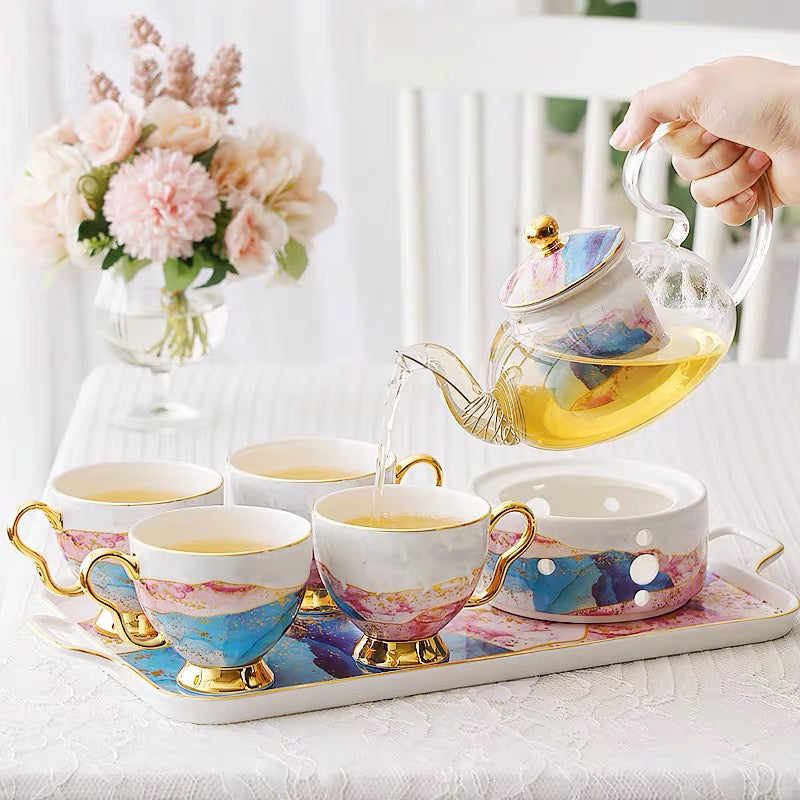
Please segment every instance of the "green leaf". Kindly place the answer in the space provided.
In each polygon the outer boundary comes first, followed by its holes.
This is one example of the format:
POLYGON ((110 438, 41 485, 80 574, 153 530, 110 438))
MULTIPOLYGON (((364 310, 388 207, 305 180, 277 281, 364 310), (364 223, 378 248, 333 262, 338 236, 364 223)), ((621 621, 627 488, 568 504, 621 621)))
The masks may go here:
POLYGON ((215 268, 219 266, 227 266, 227 261, 215 255, 207 244, 201 243, 194 251, 192 263, 200 268, 215 268))
POLYGON ((188 287, 197 276, 201 268, 200 266, 193 263, 190 264, 180 259, 174 258, 165 260, 163 268, 165 279, 165 287, 168 292, 182 292, 188 287))
POLYGON ((227 267, 222 266, 213 268, 212 274, 206 282, 198 288, 207 288, 218 284, 224 280, 229 271, 227 267))
POLYGON ((212 274, 206 283, 202 284, 199 288, 206 288, 220 283, 226 276, 228 272, 237 273, 232 264, 226 259, 218 256, 212 249, 212 245, 205 241, 196 248, 193 258, 193 265, 199 265, 199 269, 206 268, 212 269, 212 274))
POLYGON ((105 270, 111 267, 116 263, 125 255, 122 246, 118 246, 115 248, 109 249, 104 258, 101 267, 104 271, 105 270))
POLYGON ((206 150, 195 155, 192 160, 200 163, 207 169, 209 169, 215 152, 220 142, 216 142, 206 150))
POLYGON ((547 98, 546 103, 546 112, 549 123, 559 130, 565 133, 574 133, 579 127, 585 115, 587 104, 586 100, 566 98, 547 98))
POLYGON ((624 0, 621 2, 608 2, 608 0, 588 0, 586 14, 590 16, 634 17, 637 15, 637 3, 633 0, 624 0))
POLYGON ((127 255, 125 255, 116 263, 115 268, 123 277, 126 283, 130 282, 140 270, 151 263, 148 259, 134 259, 127 255))
POLYGON ((281 266, 289 275, 295 279, 299 279, 306 270, 308 263, 307 253, 304 247, 294 239, 290 239, 283 250, 277 253, 276 257, 278 262, 281 266))
POLYGON ((110 180, 119 168, 119 163, 114 163, 93 167, 90 171, 79 178, 77 184, 78 190, 85 198, 91 209, 95 212, 97 218, 101 217, 105 194, 108 188, 110 180))
POLYGON ((155 131, 157 127, 155 124, 151 123, 143 126, 140 133, 140 136, 137 143, 137 147, 143 145, 146 141, 149 136, 155 131))
POLYGON ((80 223, 78 227, 78 240, 92 239, 100 235, 109 233, 109 226, 102 214, 98 214, 94 219, 85 220, 80 223))

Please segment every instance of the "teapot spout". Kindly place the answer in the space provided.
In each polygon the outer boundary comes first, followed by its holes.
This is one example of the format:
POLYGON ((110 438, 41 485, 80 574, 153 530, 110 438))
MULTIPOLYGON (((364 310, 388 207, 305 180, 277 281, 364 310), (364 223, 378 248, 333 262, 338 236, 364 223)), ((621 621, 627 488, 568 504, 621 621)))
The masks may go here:
POLYGON ((410 371, 420 367, 427 369, 432 373, 451 413, 464 430, 487 443, 507 445, 515 445, 522 441, 523 435, 522 417, 516 383, 517 375, 502 375, 492 391, 484 391, 458 356, 448 349, 436 344, 421 343, 404 348, 397 352, 405 367, 410 371))

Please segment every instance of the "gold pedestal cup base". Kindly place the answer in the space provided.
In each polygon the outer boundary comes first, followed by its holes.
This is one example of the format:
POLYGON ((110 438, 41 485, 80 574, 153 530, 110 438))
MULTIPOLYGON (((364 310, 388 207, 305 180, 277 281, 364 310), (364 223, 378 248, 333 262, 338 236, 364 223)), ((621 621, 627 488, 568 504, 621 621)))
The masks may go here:
POLYGON ((327 614, 337 612, 338 608, 328 592, 324 587, 306 589, 299 609, 300 613, 319 614, 327 614))
POLYGON ((358 663, 373 669, 392 670, 443 663, 449 659, 449 651, 439 635, 420 640, 403 642, 390 642, 363 636, 355 646, 353 656, 358 663))
POLYGON ((332 614, 339 609, 325 587, 321 587, 317 589, 307 589, 303 595, 303 601, 300 605, 300 614, 332 614))
POLYGON ((258 661, 241 667, 224 668, 208 667, 199 666, 186 662, 177 675, 177 683, 184 688, 192 691, 210 694, 220 694, 251 691, 265 689, 272 685, 275 676, 262 659, 258 661))
MULTIPOLYGON (((157 633, 143 612, 121 612, 123 620, 127 632, 135 636, 146 637, 156 636, 157 633)), ((116 623, 110 611, 103 609, 94 620, 94 627, 99 633, 107 637, 117 640, 122 640, 116 630, 116 623)))

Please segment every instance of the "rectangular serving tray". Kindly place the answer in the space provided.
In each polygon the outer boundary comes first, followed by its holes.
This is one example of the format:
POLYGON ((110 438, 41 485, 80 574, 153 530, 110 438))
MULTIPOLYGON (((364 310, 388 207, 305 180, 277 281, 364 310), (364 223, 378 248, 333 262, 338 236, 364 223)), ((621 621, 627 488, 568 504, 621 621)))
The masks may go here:
POLYGON ((447 663, 390 672, 373 672, 359 666, 350 655, 361 633, 340 614, 300 616, 267 658, 276 678, 272 688, 243 694, 209 697, 179 688, 174 678, 183 661, 171 647, 148 651, 116 643, 96 632, 91 622, 98 609, 86 596, 77 598, 46 596, 54 614, 33 616, 28 622, 42 637, 66 650, 70 655, 100 666, 155 710, 172 719, 203 724, 230 723, 514 679, 622 662, 765 641, 785 635, 792 627, 800 602, 795 595, 757 574, 758 568, 779 555, 781 548, 762 559, 757 568, 743 569, 722 561, 710 561, 705 587, 681 609, 663 616, 639 621, 598 624, 547 622, 520 617, 486 607, 463 610, 441 633, 452 654, 447 663))

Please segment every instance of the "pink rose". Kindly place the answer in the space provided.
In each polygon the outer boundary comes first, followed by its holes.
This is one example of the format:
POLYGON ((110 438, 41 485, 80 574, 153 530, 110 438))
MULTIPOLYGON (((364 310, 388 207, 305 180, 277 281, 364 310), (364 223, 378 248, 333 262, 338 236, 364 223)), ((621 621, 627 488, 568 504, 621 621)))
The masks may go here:
POLYGON ((245 275, 267 271, 276 251, 285 246, 289 239, 289 231, 285 222, 279 215, 267 210, 260 202, 249 200, 240 208, 227 227, 224 239, 229 259, 240 274, 245 275))
POLYGON ((232 136, 226 136, 221 140, 212 160, 210 170, 211 177, 215 182, 221 195, 225 197, 227 205, 237 211, 249 199, 260 199, 251 190, 251 172, 258 167, 255 155, 245 142, 240 138, 232 136))
POLYGON ((186 102, 165 96, 154 99, 145 110, 144 125, 152 124, 156 126, 154 131, 145 140, 144 146, 178 150, 195 155, 207 150, 221 139, 226 126, 225 118, 209 106, 191 107, 186 102))
POLYGON ((125 109, 113 100, 105 100, 94 105, 77 129, 78 134, 85 146, 86 153, 91 163, 97 165, 107 164, 123 160, 132 152, 141 134, 141 124, 135 111, 125 109))
POLYGON ((309 250, 313 239, 318 233, 332 225, 336 218, 337 208, 329 194, 323 191, 316 191, 309 200, 303 200, 291 198, 283 199, 276 203, 276 208, 285 220, 293 238, 309 250))

